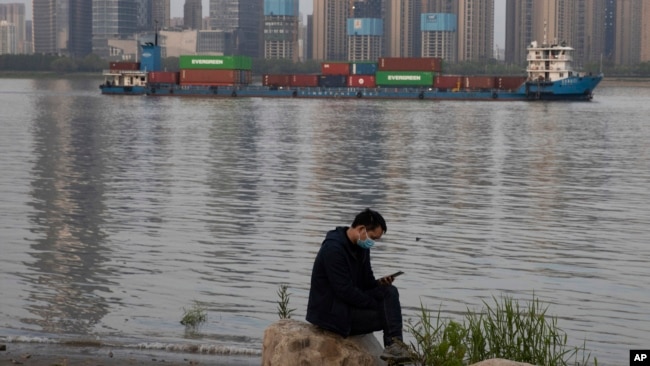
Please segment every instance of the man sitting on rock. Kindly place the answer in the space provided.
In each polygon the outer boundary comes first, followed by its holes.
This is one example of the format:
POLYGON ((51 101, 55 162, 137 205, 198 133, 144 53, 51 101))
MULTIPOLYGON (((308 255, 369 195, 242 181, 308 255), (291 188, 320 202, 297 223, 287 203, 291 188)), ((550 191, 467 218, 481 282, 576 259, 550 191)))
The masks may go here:
POLYGON ((387 230, 384 218, 377 212, 368 208, 357 215, 350 227, 337 227, 327 233, 314 262, 311 279, 311 283, 306 320, 315 325, 343 336, 366 334, 382 330, 385 350, 380 357, 384 360, 398 363, 410 360, 409 352, 402 342, 402 330, 403 326, 399 294, 396 287, 392 285, 394 277, 388 276, 375 280, 370 261, 370 249, 374 244, 375 240, 379 240, 387 230))

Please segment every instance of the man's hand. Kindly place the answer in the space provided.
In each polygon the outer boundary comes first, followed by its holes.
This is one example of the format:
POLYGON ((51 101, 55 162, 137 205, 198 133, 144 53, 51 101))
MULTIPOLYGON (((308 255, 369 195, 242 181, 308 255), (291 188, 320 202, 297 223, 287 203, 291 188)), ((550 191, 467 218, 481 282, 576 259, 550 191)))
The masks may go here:
POLYGON ((395 278, 394 276, 386 276, 384 277, 383 277, 378 280, 379 284, 383 286, 387 286, 392 284, 395 278))

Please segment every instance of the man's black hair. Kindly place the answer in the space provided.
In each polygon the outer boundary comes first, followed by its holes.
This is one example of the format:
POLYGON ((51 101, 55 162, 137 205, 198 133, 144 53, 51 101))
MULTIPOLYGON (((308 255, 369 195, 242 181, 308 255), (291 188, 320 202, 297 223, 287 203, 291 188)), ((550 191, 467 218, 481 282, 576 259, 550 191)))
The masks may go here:
POLYGON ((387 228, 386 223, 384 219, 381 214, 376 211, 367 208, 358 214, 355 218, 351 226, 354 227, 361 225, 365 226, 367 230, 373 230, 378 227, 382 227, 383 233, 387 233, 387 228))

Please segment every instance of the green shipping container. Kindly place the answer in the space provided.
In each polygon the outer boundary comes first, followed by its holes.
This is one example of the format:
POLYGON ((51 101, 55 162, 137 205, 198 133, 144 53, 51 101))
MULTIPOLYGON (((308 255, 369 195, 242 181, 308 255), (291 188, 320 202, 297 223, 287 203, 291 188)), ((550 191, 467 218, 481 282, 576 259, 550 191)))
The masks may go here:
POLYGON ((252 59, 247 56, 223 56, 201 55, 180 55, 179 62, 180 69, 208 69, 231 70, 252 70, 252 59))
POLYGON ((435 74, 434 72, 417 71, 377 71, 376 76, 376 84, 379 86, 409 86, 428 87, 432 87, 434 82, 435 74))

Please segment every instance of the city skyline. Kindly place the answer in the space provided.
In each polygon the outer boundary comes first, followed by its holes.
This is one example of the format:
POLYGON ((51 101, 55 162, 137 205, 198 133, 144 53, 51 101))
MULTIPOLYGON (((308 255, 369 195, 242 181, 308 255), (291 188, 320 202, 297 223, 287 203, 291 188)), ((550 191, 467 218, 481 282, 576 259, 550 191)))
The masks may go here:
MULTIPOLYGON (((505 16, 506 0, 495 0, 495 14, 494 47, 502 49, 505 47, 505 16)), ((175 18, 183 18, 183 7, 186 0, 171 0, 171 16, 175 18)), ((0 0, 0 4, 15 3, 24 3, 26 6, 26 18, 31 21, 32 17, 32 0, 0 0)), ((305 16, 313 13, 313 0, 299 0, 300 12, 305 16)), ((208 16, 209 8, 209 0, 202 0, 203 12, 204 17, 208 16)))

